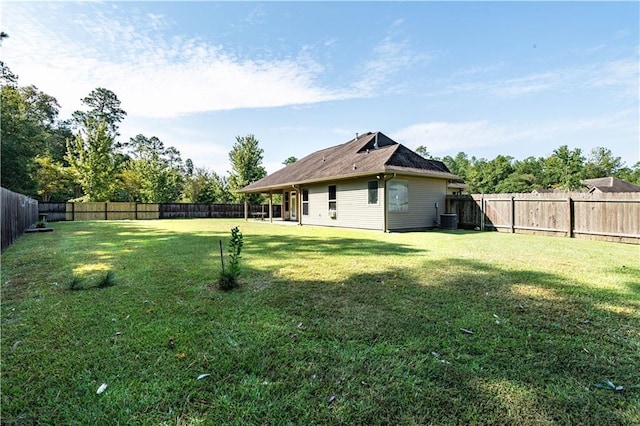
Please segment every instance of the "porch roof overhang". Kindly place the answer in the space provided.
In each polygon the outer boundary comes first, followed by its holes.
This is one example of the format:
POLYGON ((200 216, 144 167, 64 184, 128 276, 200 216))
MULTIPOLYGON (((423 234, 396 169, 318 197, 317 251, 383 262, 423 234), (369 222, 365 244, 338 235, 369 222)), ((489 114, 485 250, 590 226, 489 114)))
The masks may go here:
POLYGON ((448 188, 453 189, 469 189, 470 187, 470 185, 464 183, 458 182, 452 182, 447 184, 448 188))

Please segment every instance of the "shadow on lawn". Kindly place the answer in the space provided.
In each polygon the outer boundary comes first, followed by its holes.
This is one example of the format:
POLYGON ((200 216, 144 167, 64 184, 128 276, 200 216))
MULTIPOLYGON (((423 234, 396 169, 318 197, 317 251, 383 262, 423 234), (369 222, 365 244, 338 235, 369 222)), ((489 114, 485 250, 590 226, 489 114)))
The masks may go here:
MULTIPOLYGON (((88 245, 93 248, 95 263, 103 263, 111 267, 113 263, 125 263, 133 259, 143 259, 150 256, 166 257, 165 266, 170 267, 171 260, 183 256, 200 259, 214 270, 219 264, 219 241, 223 241, 223 251, 226 257, 230 231, 221 231, 217 229, 205 229, 199 234, 169 231, 157 228, 148 228, 134 223, 118 223, 116 227, 107 222, 87 223, 86 228, 74 231, 74 247, 69 247, 70 266, 75 269, 81 269, 92 266, 80 260, 88 245)), ((343 256, 374 257, 385 255, 398 256, 417 254, 425 252, 406 245, 389 243, 374 239, 360 238, 342 238, 330 239, 289 234, 274 235, 257 233, 253 234, 244 233, 243 257, 248 257, 254 254, 264 255, 265 251, 272 258, 319 258, 336 254, 343 256)), ((179 267, 181 262, 173 262, 179 267)))
MULTIPOLYGON (((234 345, 207 348, 209 358, 228 358, 228 364, 202 363, 203 371, 215 371, 217 387, 205 390, 198 400, 212 402, 219 393, 235 392, 249 380, 277 384, 267 400, 237 401, 234 406, 272 407, 275 400, 292 409, 289 420, 304 423, 481 423, 488 414, 492 423, 518 424, 561 423, 625 424, 638 419, 639 396, 637 370, 640 360, 638 283, 640 270, 628 266, 611 269, 611 277, 621 278, 633 294, 593 289, 556 274, 523 269, 509 270, 469 259, 424 260, 417 269, 387 268, 377 272, 347 274, 340 280, 307 280, 292 282, 270 271, 243 266, 242 289, 233 293, 207 292, 202 282, 202 269, 217 269, 218 239, 227 242, 230 232, 207 229, 198 235, 163 230, 134 223, 74 225, 75 236, 68 246, 69 269, 93 266, 84 259, 88 246, 96 264, 103 263, 127 279, 122 267, 144 263, 140 259, 153 259, 153 267, 143 270, 145 279, 157 286, 171 286, 168 299, 157 303, 175 304, 207 296, 217 310, 236 309, 241 316, 269 315, 270 323, 242 318, 199 333, 211 339, 226 332, 234 335, 234 345), (330 410, 312 404, 313 416, 305 417, 295 409, 307 397, 323 401, 329 393, 337 396, 330 410), (607 380, 626 386, 627 392, 613 393, 593 387, 607 380), (317 384, 307 385, 310 375, 317 375, 317 384), (165 281, 177 275, 181 283, 165 281)), ((369 238, 339 238, 332 240, 287 234, 279 235, 245 234, 245 256, 267 252, 273 259, 314 259, 335 254, 358 257, 370 262, 381 256, 418 256, 425 251, 369 238)), ((184 405, 184 410, 200 414, 217 411, 215 406, 184 405)), ((190 315, 210 325, 215 314, 205 309, 190 315)), ((268 419, 271 413, 257 408, 256 421, 268 419)), ((173 318, 165 318, 169 329, 173 318)))
MULTIPOLYGON (((368 401, 374 406, 385 406, 384 412, 419 423, 432 421, 429 415, 440 415, 438 423, 481 421, 485 414, 506 424, 561 423, 623 424, 638 418, 638 395, 639 335, 638 300, 616 292, 599 292, 551 273, 501 269, 485 263, 462 259, 450 259, 443 262, 425 262, 422 268, 430 273, 391 269, 380 273, 351 275, 341 283, 316 281, 302 282, 274 282, 270 292, 263 292, 263 303, 305 324, 304 336, 325 342, 326 352, 320 358, 318 370, 332 371, 332 364, 353 372, 353 378, 333 377, 327 379, 339 383, 337 392, 368 401), (344 347, 359 347, 362 352, 376 358, 380 346, 394 354, 384 361, 355 356, 344 347), (607 392, 593 386, 608 380, 627 386, 626 393, 607 392), (359 382, 382 389, 374 398, 370 389, 358 390, 359 382), (614 313, 607 306, 612 304, 623 310, 614 313), (387 384, 395 381, 399 387, 391 390, 387 384), (394 359, 405 360, 397 365, 394 359)), ((379 413, 374 410, 371 418, 356 417, 364 423, 380 423, 379 413)))

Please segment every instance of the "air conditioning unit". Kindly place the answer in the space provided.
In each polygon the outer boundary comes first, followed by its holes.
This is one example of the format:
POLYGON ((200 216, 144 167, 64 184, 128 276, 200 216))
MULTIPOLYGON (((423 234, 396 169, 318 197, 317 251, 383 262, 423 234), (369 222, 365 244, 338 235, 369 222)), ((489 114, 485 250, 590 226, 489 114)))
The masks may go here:
POLYGON ((329 210, 329 217, 333 219, 335 219, 337 215, 337 214, 336 210, 329 210))
POLYGON ((441 214, 440 217, 440 224, 439 228, 442 229, 454 230, 457 229, 457 214, 441 214))

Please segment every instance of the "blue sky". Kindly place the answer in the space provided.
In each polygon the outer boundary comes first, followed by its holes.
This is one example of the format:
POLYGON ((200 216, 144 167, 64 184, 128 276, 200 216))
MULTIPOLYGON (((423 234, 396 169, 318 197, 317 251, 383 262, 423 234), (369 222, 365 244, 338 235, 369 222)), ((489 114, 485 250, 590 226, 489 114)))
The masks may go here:
POLYGON ((442 157, 462 151, 473 157, 492 159, 500 153, 518 158, 549 156, 560 144, 582 149, 585 156, 596 146, 606 146, 630 166, 639 160, 639 35, 640 7, 638 2, 452 2, 36 2, 2 2, 0 28, 9 34, 1 49, 1 58, 19 77, 19 85, 34 85, 59 100, 62 119, 81 107, 80 99, 99 86, 114 91, 128 115, 121 126, 121 140, 140 134, 159 137, 167 146, 175 146, 184 158, 225 176, 230 168, 227 156, 237 137, 254 133, 264 151, 264 166, 272 173, 290 156, 302 157, 317 150, 345 142, 361 132, 380 131, 412 149, 424 144, 433 155, 442 157))

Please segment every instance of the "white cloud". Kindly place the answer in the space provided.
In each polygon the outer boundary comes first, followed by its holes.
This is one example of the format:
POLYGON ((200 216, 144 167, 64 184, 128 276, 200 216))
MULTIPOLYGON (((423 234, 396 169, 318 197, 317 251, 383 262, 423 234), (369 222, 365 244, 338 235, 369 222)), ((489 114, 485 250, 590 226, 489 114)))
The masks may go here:
MULTIPOLYGON (((446 87, 442 90, 436 90, 433 94, 448 94, 468 92, 484 93, 491 96, 498 96, 504 98, 515 98, 525 95, 548 91, 557 91, 570 92, 574 90, 605 88, 618 88, 620 96, 626 96, 637 97, 639 72, 637 58, 628 58, 606 62, 600 62, 571 67, 550 70, 546 72, 533 73, 518 77, 484 80, 459 81, 439 84, 446 87)), ((457 81, 474 75, 483 71, 482 67, 453 74, 457 81)))
POLYGON ((3 56, 12 69, 17 70, 22 82, 36 82, 42 90, 55 96, 68 113, 80 107, 79 100, 96 87, 106 87, 118 95, 125 110, 131 115, 166 118, 199 112, 248 108, 273 107, 320 102, 354 96, 341 90, 322 87, 317 81, 322 68, 310 58, 261 60, 237 57, 223 47, 211 45, 198 38, 179 36, 165 38, 151 31, 168 24, 162 16, 149 14, 142 16, 112 16, 101 10, 91 13, 85 11, 68 17, 74 25, 66 26, 53 25, 56 20, 42 22, 29 14, 34 10, 17 8, 8 24, 13 39, 3 47, 3 56))
MULTIPOLYGON (((355 78, 356 83, 347 82, 341 87, 331 87, 323 83, 325 68, 306 47, 293 57, 256 58, 238 55, 232 46, 216 45, 197 37, 175 32, 174 24, 164 15, 146 12, 124 14, 117 2, 107 9, 101 4, 58 5, 48 3, 13 4, 5 24, 12 37, 3 47, 3 58, 20 77, 20 84, 37 84, 41 90, 57 98, 62 107, 61 116, 67 116, 82 106, 80 100, 96 87, 105 87, 117 94, 129 116, 168 118, 202 112, 241 109, 307 105, 320 102, 368 97, 378 93, 380 89, 397 90, 397 86, 388 86, 389 81, 417 60, 425 60, 412 52, 406 40, 397 41, 394 34, 403 21, 393 22, 389 34, 372 51, 371 58, 355 78)), ((264 8, 258 5, 247 17, 251 21, 264 15, 264 8)))
POLYGON ((554 147, 554 148, 572 141, 577 144, 592 144, 592 147, 598 146, 611 145, 611 141, 599 139, 603 134, 616 135, 616 144, 624 145, 625 141, 637 143, 638 124, 636 115, 638 110, 626 109, 605 116, 568 119, 549 120, 544 122, 526 123, 515 122, 507 123, 498 123, 485 120, 476 121, 416 123, 393 132, 390 137, 412 149, 424 144, 430 153, 438 155, 458 152, 478 148, 502 147, 515 144, 520 146, 527 145, 533 148, 543 143, 554 147))
POLYGON ((415 64, 421 62, 427 62, 433 58, 427 53, 418 53, 411 49, 410 42, 406 39, 398 40, 397 32, 399 27, 401 27, 404 21, 399 19, 392 23, 388 35, 381 40, 373 49, 371 53, 371 59, 365 62, 363 68, 362 78, 353 85, 353 90, 363 96, 372 96, 383 87, 387 91, 397 91, 403 84, 397 84, 390 87, 385 87, 391 77, 400 76, 402 71, 415 64))
POLYGON ((506 128, 484 121, 473 121, 469 122, 434 122, 414 124, 394 132, 390 136, 395 140, 404 144, 409 148, 414 149, 421 145, 426 146, 429 151, 435 154, 454 150, 462 150, 472 147, 490 146, 503 143, 508 137, 508 132, 506 128))

